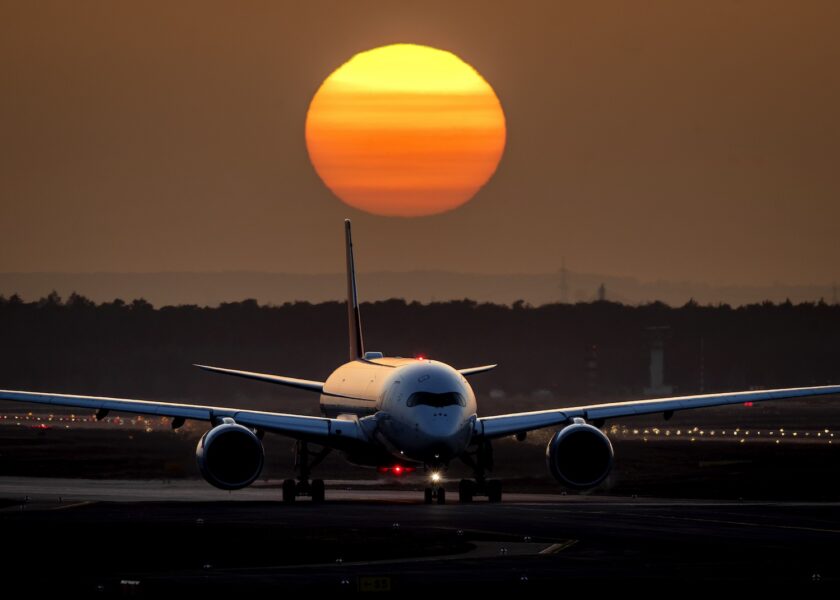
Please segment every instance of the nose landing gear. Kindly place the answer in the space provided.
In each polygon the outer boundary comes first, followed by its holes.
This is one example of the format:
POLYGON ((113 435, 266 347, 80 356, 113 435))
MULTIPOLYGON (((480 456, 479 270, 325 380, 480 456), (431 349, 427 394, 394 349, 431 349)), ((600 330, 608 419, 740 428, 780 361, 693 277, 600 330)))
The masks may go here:
POLYGON ((446 493, 442 483, 441 471, 435 471, 431 473, 430 478, 431 486, 424 489, 424 500, 426 504, 431 504, 435 502, 438 504, 445 504, 446 500, 446 493))
POLYGON ((432 504, 436 502, 438 504, 445 504, 446 500, 445 498, 446 494, 445 489, 440 485, 433 487, 426 487, 424 490, 424 502, 427 504, 432 504))

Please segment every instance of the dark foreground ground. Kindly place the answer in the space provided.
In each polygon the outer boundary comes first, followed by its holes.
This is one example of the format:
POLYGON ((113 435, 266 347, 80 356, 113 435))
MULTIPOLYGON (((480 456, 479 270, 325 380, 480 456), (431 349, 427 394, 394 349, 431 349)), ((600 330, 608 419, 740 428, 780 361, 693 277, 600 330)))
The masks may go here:
MULTIPOLYGON (((198 592, 228 593, 345 592, 388 590, 438 594, 506 592, 530 593, 572 588, 643 590, 730 589, 734 586, 769 587, 836 588, 840 578, 837 550, 840 539, 840 503, 787 503, 684 501, 588 496, 515 495, 503 504, 423 505, 418 496, 395 492, 355 492, 345 495, 331 484, 329 501, 320 506, 304 501, 289 507, 271 500, 132 501, 137 487, 126 485, 126 501, 51 502, 40 496, 27 506, 8 502, 0 514, 4 548, 3 567, 5 585, 32 591, 59 590, 101 595, 157 596, 198 592)), ((196 481, 180 490, 186 498, 201 492, 196 481)), ((30 480, 35 495, 43 485, 30 480)))

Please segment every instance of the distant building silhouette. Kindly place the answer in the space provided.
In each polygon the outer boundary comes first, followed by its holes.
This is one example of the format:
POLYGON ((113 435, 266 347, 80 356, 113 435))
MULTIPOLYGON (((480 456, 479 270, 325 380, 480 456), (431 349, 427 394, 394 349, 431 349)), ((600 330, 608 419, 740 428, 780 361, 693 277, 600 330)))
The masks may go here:
POLYGON ((586 391, 587 398, 592 399, 597 398, 599 394, 598 383, 598 348, 596 344, 587 344, 585 351, 584 367, 585 371, 586 391))
POLYGON ((569 297, 568 274, 565 263, 565 257, 562 257, 561 262, 561 266, 559 274, 560 276, 559 291, 560 289, 560 303, 569 303, 569 297))
POLYGON ((666 396, 673 393, 673 387, 664 383, 664 350, 665 338, 670 334, 670 327, 666 326, 654 326, 645 328, 649 335, 650 342, 649 385, 644 391, 645 395, 654 396, 666 396))

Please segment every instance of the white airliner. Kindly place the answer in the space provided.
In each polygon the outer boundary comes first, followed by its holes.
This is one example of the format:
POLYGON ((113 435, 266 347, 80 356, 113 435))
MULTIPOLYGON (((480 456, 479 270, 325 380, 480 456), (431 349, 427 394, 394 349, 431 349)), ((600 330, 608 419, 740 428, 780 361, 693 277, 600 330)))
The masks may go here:
POLYGON ((450 461, 460 459, 474 471, 474 479, 463 479, 459 486, 459 501, 470 502, 478 494, 498 503, 502 498, 501 482, 485 477, 492 468, 492 440, 511 435, 523 440, 527 432, 548 427, 558 428, 545 449, 548 469, 562 485, 576 489, 592 488, 602 482, 611 470, 614 455, 610 441, 601 429, 606 419, 656 413, 668 419, 678 410, 787 398, 840 393, 840 385, 685 396, 563 408, 479 418, 475 395, 467 378, 494 368, 496 364, 459 369, 435 360, 394 357, 364 350, 356 283, 350 220, 345 220, 349 340, 349 361, 335 369, 324 382, 200 365, 201 369, 292 387, 320 395, 321 417, 117 398, 0 390, 0 399, 93 409, 100 420, 111 411, 172 417, 172 428, 183 426, 186 419, 208 421, 211 427, 198 442, 196 453, 200 472, 209 483, 224 490, 245 488, 257 479, 263 467, 264 452, 261 440, 266 431, 297 439, 296 478, 283 483, 283 501, 291 503, 299 496, 309 496, 314 501, 324 501, 324 480, 310 480, 311 470, 332 450, 340 451, 350 463, 399 474, 420 469, 428 473, 425 502, 446 502, 442 475, 450 461), (320 450, 310 454, 310 444, 320 450))

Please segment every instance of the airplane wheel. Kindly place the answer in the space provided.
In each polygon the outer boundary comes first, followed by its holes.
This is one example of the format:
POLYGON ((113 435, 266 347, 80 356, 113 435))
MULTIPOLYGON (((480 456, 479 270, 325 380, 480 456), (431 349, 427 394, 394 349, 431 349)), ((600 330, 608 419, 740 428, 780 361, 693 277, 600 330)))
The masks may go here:
POLYGON ((459 486, 459 501, 462 503, 469 503, 473 501, 475 490, 475 485, 473 481, 466 479, 461 479, 459 486))
POLYGON ((489 502, 497 503, 501 502, 502 498, 502 482, 499 480, 491 480, 487 482, 487 488, 488 498, 489 502))
POLYGON ((312 481, 311 488, 311 495, 312 501, 316 503, 322 503, 325 499, 325 485, 323 480, 317 479, 312 481))
POLYGON ((296 496, 297 488, 295 480, 291 479, 286 479, 288 480, 284 480, 282 487, 282 496, 284 504, 291 504, 295 502, 296 496))
POLYGON ((445 491, 442 487, 437 489, 437 503, 440 504, 445 504, 445 491))
POLYGON ((433 498, 433 492, 432 488, 428 487, 424 489, 424 500, 425 504, 432 504, 433 498))

